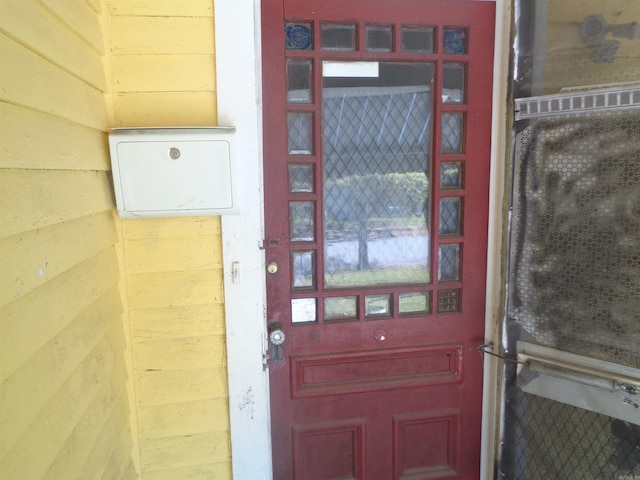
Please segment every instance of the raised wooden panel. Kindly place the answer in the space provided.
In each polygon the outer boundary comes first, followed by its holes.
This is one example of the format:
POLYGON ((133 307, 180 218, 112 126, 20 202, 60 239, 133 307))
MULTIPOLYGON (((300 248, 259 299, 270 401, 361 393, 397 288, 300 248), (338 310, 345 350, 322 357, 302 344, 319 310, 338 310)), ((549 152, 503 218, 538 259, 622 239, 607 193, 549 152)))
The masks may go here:
POLYGON ((299 480, 332 480, 345 479, 362 480, 366 478, 365 467, 365 443, 364 439, 365 431, 365 424, 360 420, 294 427, 293 436, 293 461, 294 479, 299 480))
POLYGON ((130 305, 131 309, 168 307, 183 305, 197 305, 219 303, 223 302, 222 282, 221 273, 217 270, 202 270, 198 271, 150 273, 130 276, 128 282, 130 305))
POLYGON ((209 17, 192 18, 194 17, 136 16, 125 17, 117 16, 112 18, 110 25, 112 40, 111 48, 114 55, 129 54, 182 54, 186 55, 214 53, 213 32, 213 20, 209 17))
POLYGON ((0 69, 0 99, 64 118, 95 129, 105 130, 109 127, 104 97, 102 92, 20 44, 0 33, 0 57, 5 65, 9 65, 13 67, 0 69))
POLYGON ((110 170, 109 152, 106 134, 101 131, 89 129, 65 120, 14 105, 0 102, 0 143, 3 153, 0 157, 0 168, 81 170, 110 170))
POLYGON ((438 478, 456 478, 459 434, 458 428, 460 411, 456 410, 444 410, 446 411, 426 412, 420 415, 416 414, 393 417, 393 430, 394 440, 393 447, 394 469, 394 479, 401 480, 418 480, 438 478))
MULTIPOLYGON (((80 264, 58 276, 53 280, 8 305, 0 310, 0 336, 3 346, 0 350, 0 379, 4 380, 21 365, 48 342, 82 312, 116 284, 119 277, 118 265, 115 250, 111 248, 80 264)), ((105 318, 106 322, 120 321, 115 318, 105 318)))
POLYGON ((30 170, 5 170, 0 177, 0 226, 5 236, 8 236, 48 226, 53 224, 104 211, 110 211, 114 204, 112 193, 111 181, 107 172, 58 171, 30 170))
POLYGON ((114 92, 148 92, 211 91, 215 91, 215 64, 213 54, 204 55, 117 55, 112 57, 112 76, 119 79, 114 85, 114 92))
POLYGON ((143 476, 149 471, 178 468, 201 464, 203 460, 208 463, 216 463, 230 460, 231 453, 228 430, 219 432, 203 433, 191 435, 173 436, 160 438, 140 439, 141 461, 143 476))
POLYGON ((135 16, 150 16, 193 17, 202 16, 213 17, 213 2, 200 0, 182 0, 178 3, 173 0, 137 0, 133 2, 130 0, 109 0, 108 5, 110 12, 112 16, 128 15, 135 16))
POLYGON ((460 380, 460 345, 447 345, 436 347, 416 347, 392 350, 324 355, 315 355, 303 357, 291 357, 291 372, 292 392, 293 398, 390 389, 413 386, 421 386, 431 384, 456 382, 460 380))
POLYGON ((135 341, 142 341, 154 339, 164 339, 214 335, 224 335, 225 331, 224 318, 224 306, 220 304, 207 304, 203 305, 196 305, 178 306, 166 308, 154 308, 134 310, 130 313, 132 336, 135 341))
POLYGON ((138 403, 148 406, 179 402, 184 402, 217 398, 226 398, 228 393, 226 369, 219 367, 204 367, 185 370, 146 371, 138 374, 136 380, 136 399, 138 403))
MULTIPOLYGON (((0 28, 13 37, 19 36, 24 44, 52 62, 102 91, 106 91, 106 83, 101 59, 97 51, 79 38, 78 34, 70 29, 41 5, 36 2, 20 0, 4 0, 2 6, 2 15, 0 15, 0 28), (25 18, 29 18, 29 22, 24 22, 25 18)), ((90 33, 101 41, 101 32, 98 28, 90 33)))
POLYGON ((117 243, 117 239, 111 212, 105 212, 61 223, 44 228, 27 232, 0 240, 0 251, 4 252, 0 258, 0 272, 12 272, 12 276, 6 275, 0 276, 0 306, 10 302, 51 280, 60 274, 117 243))
POLYGON ((59 18, 63 20, 68 27, 73 30, 96 50, 101 55, 104 51, 104 45, 102 31, 98 19, 94 11, 86 0, 39 0, 59 18))
POLYGON ((117 113, 114 127, 124 127, 132 125, 159 126, 188 126, 217 125, 216 104, 216 93, 212 91, 191 92, 152 92, 114 93, 114 109, 117 113))

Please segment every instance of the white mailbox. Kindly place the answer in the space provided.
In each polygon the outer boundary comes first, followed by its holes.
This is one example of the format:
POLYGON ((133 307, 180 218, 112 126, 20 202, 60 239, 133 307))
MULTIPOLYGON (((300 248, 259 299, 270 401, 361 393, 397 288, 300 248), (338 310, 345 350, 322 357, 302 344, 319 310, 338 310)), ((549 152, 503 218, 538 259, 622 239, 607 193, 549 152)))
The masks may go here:
POLYGON ((214 215, 237 213, 233 152, 235 127, 197 127, 191 128, 171 127, 167 128, 118 128, 111 131, 109 138, 115 194, 118 211, 121 218, 202 215, 214 215))

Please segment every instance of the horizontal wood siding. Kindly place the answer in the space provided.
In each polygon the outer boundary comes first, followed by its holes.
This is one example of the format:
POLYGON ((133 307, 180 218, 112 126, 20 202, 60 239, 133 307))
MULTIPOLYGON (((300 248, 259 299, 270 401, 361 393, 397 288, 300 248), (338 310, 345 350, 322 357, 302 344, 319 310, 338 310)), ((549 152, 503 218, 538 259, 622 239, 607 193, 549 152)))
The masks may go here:
MULTIPOLYGON (((179 218, 133 219, 122 221, 123 250, 133 348, 134 378, 142 476, 143 480, 182 479, 231 479, 229 423, 224 318, 220 221, 215 217, 185 217, 179 218)), ((137 0, 109 0, 114 126, 195 126, 216 124, 213 0, 137 0)))
POLYGON ((101 26, 107 11, 101 0, 4 0, 0 1, 0 246, 0 477, 4 480, 45 479, 138 478, 131 453, 133 449, 127 381, 126 343, 119 279, 118 238, 113 213, 114 203, 110 177, 106 130, 109 126, 105 96, 108 89, 103 60, 105 48, 101 26))

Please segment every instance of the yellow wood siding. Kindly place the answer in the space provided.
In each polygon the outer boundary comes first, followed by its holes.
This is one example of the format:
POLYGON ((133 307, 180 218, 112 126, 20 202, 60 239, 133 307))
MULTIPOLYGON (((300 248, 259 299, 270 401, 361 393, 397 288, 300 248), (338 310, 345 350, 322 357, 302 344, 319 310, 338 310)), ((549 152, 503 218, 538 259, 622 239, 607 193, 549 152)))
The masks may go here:
POLYGON ((3 479, 137 479, 132 455, 133 447, 127 379, 127 344, 122 315, 124 309, 118 284, 122 276, 119 267, 117 226, 114 220, 106 131, 110 125, 105 97, 108 87, 102 57, 105 51, 102 26, 107 11, 101 0, 1 0, 0 5, 0 228, 0 475, 3 479))
MULTIPOLYGON (((143 480, 182 479, 231 479, 228 401, 224 319, 220 221, 214 217, 186 217, 182 218, 139 219, 120 221, 132 340, 135 393, 142 476, 143 480)), ((109 0, 114 126, 192 126, 216 124, 213 0, 186 0, 179 2, 167 0, 109 0)))

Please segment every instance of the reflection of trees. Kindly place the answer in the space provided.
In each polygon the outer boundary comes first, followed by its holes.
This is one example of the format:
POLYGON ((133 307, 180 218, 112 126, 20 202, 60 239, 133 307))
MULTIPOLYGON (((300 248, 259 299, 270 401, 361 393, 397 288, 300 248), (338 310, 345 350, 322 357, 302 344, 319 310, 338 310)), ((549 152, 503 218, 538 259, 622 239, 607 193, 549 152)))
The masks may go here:
POLYGON ((369 234, 369 221, 374 218, 380 219, 383 228, 393 225, 395 219, 410 217, 424 218, 428 188, 428 180, 424 173, 413 172, 409 173, 399 173, 352 175, 325 181, 325 220, 328 229, 338 229, 343 231, 354 230, 358 240, 358 257, 357 270, 369 269, 369 260, 367 239, 369 234))

